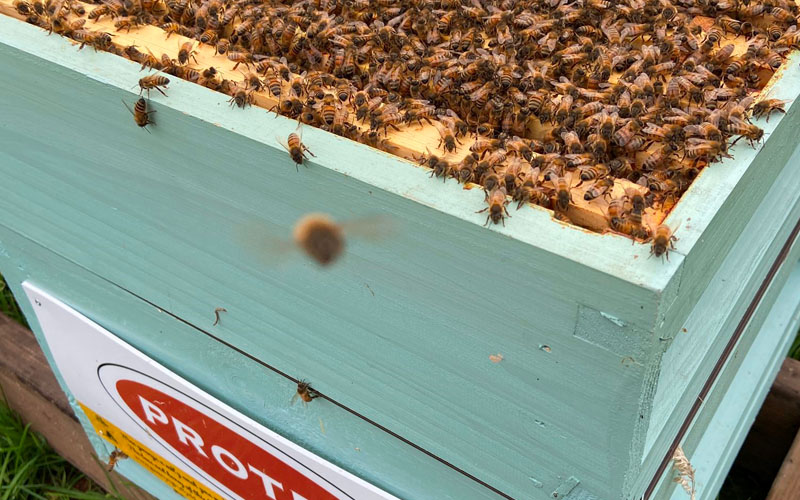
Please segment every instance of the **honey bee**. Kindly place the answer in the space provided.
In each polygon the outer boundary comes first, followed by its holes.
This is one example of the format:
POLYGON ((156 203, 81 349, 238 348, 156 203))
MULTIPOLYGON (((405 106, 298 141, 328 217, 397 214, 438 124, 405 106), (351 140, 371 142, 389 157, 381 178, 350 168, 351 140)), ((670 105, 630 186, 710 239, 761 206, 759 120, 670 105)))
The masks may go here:
POLYGON ((591 201, 600 197, 610 195, 610 191, 614 185, 613 179, 607 177, 596 180, 592 185, 590 185, 584 193, 584 201, 591 201))
POLYGON ((561 137, 564 142, 566 148, 568 153, 573 154, 577 154, 582 153, 584 149, 579 137, 574 131, 570 131, 562 133, 561 137))
POLYGON ((456 144, 462 144, 456 137, 456 132, 449 127, 437 121, 433 123, 439 134, 440 140, 438 147, 442 147, 445 152, 455 152, 457 147, 456 144))
POLYGON ((672 229, 665 224, 660 224, 653 232, 653 237, 650 251, 650 255, 663 258, 666 257, 667 261, 669 261, 669 251, 675 249, 673 242, 679 240, 674 235, 672 229))
POLYGON ((89 45, 93 47, 95 51, 100 50, 108 50, 112 44, 112 35, 108 33, 83 29, 73 31, 72 36, 75 40, 81 42, 78 50, 81 50, 84 46, 89 45))
POLYGON ((128 455, 116 448, 110 453, 107 465, 107 471, 112 472, 119 460, 122 460, 128 458, 128 455))
POLYGON ((752 111, 754 116, 759 118, 766 115, 766 120, 768 123, 770 115, 774 112, 786 113, 784 106, 791 101, 787 100, 769 99, 764 99, 754 104, 752 111))
POLYGON ((155 125, 155 122, 150 118, 150 114, 155 113, 155 110, 148 111, 147 103, 143 97, 140 97, 135 104, 133 110, 123 101, 125 106, 133 116, 136 124, 148 132, 147 125, 155 125))
POLYGON ((252 91, 242 86, 237 85, 231 90, 229 102, 231 106, 235 106, 239 108, 244 108, 247 106, 252 104, 253 100, 253 95, 252 91))
POLYGON ((319 397, 319 393, 311 387, 309 382, 305 380, 300 380, 297 384, 296 392, 292 397, 290 401, 290 405, 293 405, 298 398, 301 400, 304 406, 306 405, 314 399, 319 397))
POLYGON ((184 65, 188 64, 189 60, 193 59, 196 64, 197 60, 195 56, 197 53, 194 49, 194 42, 185 42, 180 46, 178 54, 178 60, 179 64, 184 65))
POLYGON ((629 120, 613 134, 613 140, 616 145, 622 147, 628 144, 639 131, 641 126, 637 120, 629 120))
POLYGON ((565 176, 551 176, 549 180, 552 184, 555 190, 555 207, 558 211, 565 212, 569 209, 569 204, 573 202, 571 190, 571 177, 565 176))
POLYGON ((219 54, 223 55, 227 53, 230 48, 230 40, 226 38, 219 38, 215 45, 215 54, 219 54))
POLYGON ((727 152, 727 148, 725 143, 721 141, 711 141, 699 138, 688 138, 685 150, 686 157, 695 161, 696 164, 698 160, 711 161, 721 156, 732 157, 727 152))
POLYGON ((253 54, 248 52, 238 51, 228 51, 226 56, 228 60, 235 62, 233 69, 235 71, 239 64, 243 64, 248 68, 254 63, 254 59, 253 54))
POLYGON ((763 130, 757 126, 749 123, 741 119, 735 118, 728 123, 727 131, 740 136, 734 140, 732 144, 735 144, 740 138, 746 138, 753 147, 753 143, 761 140, 763 136, 763 130))
POLYGON ((146 76, 140 79, 138 83, 140 90, 139 95, 141 95, 143 91, 147 91, 149 97, 150 90, 154 89, 156 90, 166 97, 166 94, 161 87, 165 88, 170 82, 168 78, 158 74, 146 76))
POLYGON ((289 152, 290 157, 294 162, 298 171, 299 171, 299 165, 304 164, 304 160, 308 160, 304 153, 310 154, 313 158, 315 156, 302 141, 302 131, 298 125, 299 134, 296 132, 291 132, 285 142, 278 138, 276 138, 281 146, 289 152))
POLYGON ((463 184, 469 181, 473 177, 478 161, 476 155, 471 153, 466 155, 459 164, 455 165, 452 170, 452 173, 458 182, 463 184))
POLYGON ((488 225, 490 220, 492 223, 497 224, 502 222, 504 226, 505 217, 510 217, 506 208, 509 202, 507 198, 507 193, 504 187, 498 186, 491 191, 487 198, 488 206, 475 213, 480 213, 488 211, 486 221, 484 225, 488 225))

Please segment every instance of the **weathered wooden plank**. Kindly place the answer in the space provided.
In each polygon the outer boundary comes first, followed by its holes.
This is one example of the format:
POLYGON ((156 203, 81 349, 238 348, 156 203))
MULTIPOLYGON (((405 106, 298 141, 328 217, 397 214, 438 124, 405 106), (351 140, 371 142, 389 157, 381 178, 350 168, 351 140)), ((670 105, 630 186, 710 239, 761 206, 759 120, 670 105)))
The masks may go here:
POLYGON ((0 313, 0 386, 7 402, 33 430, 43 435, 53 449, 90 478, 108 491, 118 491, 130 500, 154 500, 155 498, 139 488, 116 471, 108 473, 92 447, 82 427, 74 415, 65 395, 62 391, 32 333, 0 313))
POLYGON ((770 490, 767 500, 781 500, 795 497, 800 489, 800 433, 798 433, 770 490))
MULTIPOLYGON (((16 125, 2 137, 3 205, 13 229, 199 327, 208 328, 252 355, 286 372, 312 379, 319 390, 465 469, 522 492, 529 490, 531 474, 547 483, 576 473, 585 485, 609 491, 619 486, 627 461, 632 419, 637 419, 638 389, 643 370, 639 363, 623 363, 628 354, 601 349, 573 335, 578 302, 634 325, 653 316, 655 293, 574 263, 426 206, 436 192, 437 206, 471 220, 461 189, 432 183, 419 169, 402 170, 389 159, 375 162, 376 153, 346 141, 319 141, 315 152, 334 166, 330 169, 314 164, 297 174, 284 152, 184 114, 191 110, 226 109, 222 98, 182 81, 173 85, 167 106, 158 104, 160 133, 150 136, 135 130, 118 98, 126 94, 118 88, 138 74, 138 67, 107 54, 54 48, 40 55, 103 68, 102 83, 4 46, 0 53, 7 63, 2 82, 21 86, 26 92, 4 98, 5 118, 16 125), (234 240, 236 226, 250 220, 287 235, 294 219, 318 206, 343 217, 377 212, 390 214, 397 221, 398 231, 384 247, 355 241, 342 264, 325 273, 310 265, 290 263, 283 268, 254 261, 234 240), (383 186, 392 173, 410 200, 356 181, 354 173, 383 186), (87 136, 98 138, 90 156, 73 147, 87 136), (228 311, 220 325, 212 328, 214 308, 224 306, 228 311), (582 286, 576 291, 568 276, 582 276, 582 286), (488 360, 496 352, 506 357, 499 365, 488 360), (48 117, 34 125, 25 116, 48 117), (605 434, 616 449, 595 438, 605 434)), ((237 110, 223 116, 226 125, 268 139, 293 126, 282 119, 237 110)), ((148 353, 159 353, 163 335, 148 331, 128 333, 127 340, 148 353)), ((570 248, 572 238, 598 238, 595 243, 620 241, 558 226, 562 248, 570 248)), ((643 268, 663 265, 640 258, 643 268)), ((636 348, 637 329, 632 329, 630 348, 636 348)), ((631 252, 631 243, 623 239, 624 252, 631 252)), ((307 130, 309 144, 319 137, 307 130)), ((45 43, 64 44, 54 36, 45 43)))
MULTIPOLYGON (((46 288, 56 296, 68 298, 71 305, 94 321, 126 340, 140 337, 139 348, 158 362, 170 367, 180 375, 260 423, 343 468, 402 498, 418 498, 430 495, 444 499, 496 499, 500 496, 398 439, 334 405, 321 401, 307 407, 289 404, 297 385, 260 364, 235 352, 163 310, 146 303, 124 290, 46 249, 0 226, 0 270, 17 296, 26 297, 19 284, 27 279, 46 288), (22 255, 9 255, 8 248, 18 249, 22 255), (320 419, 324 422, 325 432, 320 429, 320 419)), ((163 484, 144 470, 122 461, 120 470, 148 490, 163 484)), ((19 303, 41 343, 42 339, 31 305, 24 299, 19 303)), ((78 406, 72 406, 75 413, 85 418, 78 406)))
POLYGON ((800 361, 786 357, 782 366, 736 459, 736 467, 756 478, 760 484, 770 484, 774 479, 800 428, 800 361))

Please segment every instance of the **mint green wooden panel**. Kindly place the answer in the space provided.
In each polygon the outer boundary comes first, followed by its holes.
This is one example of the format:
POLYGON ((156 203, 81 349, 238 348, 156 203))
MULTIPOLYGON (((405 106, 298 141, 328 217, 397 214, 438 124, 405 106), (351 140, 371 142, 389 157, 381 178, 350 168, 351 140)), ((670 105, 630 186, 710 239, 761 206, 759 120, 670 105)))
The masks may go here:
MULTIPOLYGON (((288 135, 296 123, 255 109, 229 109, 223 96, 182 81, 172 83, 168 98, 153 95, 158 122, 151 136, 137 129, 119 99, 133 100, 129 89, 141 75, 137 66, 105 53, 79 52, 59 37, 45 37, 37 28, 0 16, 0 87, 16 91, 0 93, 0 176, 0 208, 13 219, 8 228, 118 286, 295 376, 308 378, 324 393, 520 499, 546 498, 572 476, 580 480, 580 490, 614 499, 647 474, 638 474, 649 422, 663 426, 667 413, 652 413, 665 345, 658 336, 678 330, 790 153, 786 134, 798 125, 794 107, 760 154, 736 146, 737 161, 720 183, 715 169, 702 176, 674 213, 695 213, 669 263, 647 258, 650 248, 613 235, 599 235, 553 223, 545 212, 531 208, 512 213, 506 227, 481 228, 482 193, 428 180, 426 172, 398 159, 308 127, 303 137, 319 158, 298 173, 273 137, 288 135), (291 224, 304 212, 325 210, 340 218, 386 213, 395 221, 395 236, 377 243, 353 242, 344 261, 324 272, 298 258, 271 265, 254 258, 235 236, 240 229, 257 225, 276 235, 288 235, 291 224), (212 327, 214 307, 227 307, 221 326, 212 327), (500 352, 506 359, 493 365, 487 356, 500 352)), ((156 332, 127 330, 121 336, 158 360, 170 355, 156 332)), ((790 67, 783 78, 796 88, 798 68, 790 67)), ((214 393, 227 390, 225 383, 213 382, 205 388, 214 393)), ((169 367, 179 370, 191 361, 187 356, 169 367)))
MULTIPOLYGON (((742 339, 746 341, 737 346, 731 363, 725 367, 721 380, 726 387, 715 387, 688 433, 683 446, 696 471, 698 500, 714 500, 776 376, 800 325, 800 267, 797 263, 800 247, 796 243, 791 260, 787 259, 787 267, 793 267, 791 274, 781 290, 778 281, 771 286, 769 294, 779 293, 757 335, 748 335, 742 339)), ((666 475, 659 485, 653 499, 685 500, 686 494, 666 475)), ((762 306, 756 314, 760 316, 766 312, 762 306)))
MULTIPOLYGON (((1 95, 0 173, 3 177, 0 205, 10 229, 197 326, 205 328, 281 370, 311 380, 317 389, 517 498, 545 498, 571 475, 593 490, 608 495, 618 490, 631 457, 630 444, 645 361, 629 363, 622 343, 601 347, 573 334, 577 324, 590 331, 597 316, 577 320, 578 306, 625 319, 633 350, 656 309, 656 293, 506 236, 511 227, 485 229, 474 223, 482 194, 430 181, 425 172, 364 147, 307 129, 304 138, 321 160, 298 172, 272 138, 294 129, 293 123, 256 109, 230 110, 222 96, 185 82, 174 82, 166 99, 155 98, 159 124, 150 135, 136 129, 119 98, 132 99, 127 89, 140 75, 137 66, 107 54, 77 51, 56 37, 43 37, 37 29, 0 17, 0 87, 19 90, 1 95), (297 259, 285 265, 263 265, 243 250, 234 237, 238 225, 255 221, 283 235, 302 213, 323 209, 341 218, 379 213, 393 216, 397 234, 380 244, 354 242, 346 260, 324 272, 297 259), (355 171, 367 180, 381 172, 382 184, 397 183, 417 201, 357 181, 355 171), (214 307, 227 307, 221 326, 212 327, 214 307), (425 205, 429 191, 444 200, 435 209, 425 205), (91 78, 42 58, 84 68, 91 78), (490 363, 489 354, 503 353, 501 364, 490 363), (23 43, 38 57, 11 47, 23 43), (229 131, 233 129, 261 139, 261 143, 229 131)), ((581 240, 598 255, 575 254, 575 259, 605 261, 602 248, 632 248, 628 240, 576 231, 545 221, 567 250, 581 240)), ((122 330, 121 337, 159 360, 168 355, 163 332, 122 330)), ((514 214, 514 220, 534 224, 543 215, 533 209, 514 214)), ((214 394, 228 390, 227 382, 211 380, 202 386, 214 394)), ((194 361, 187 355, 166 365, 178 370, 194 361)), ((220 375, 234 378, 239 365, 233 361, 220 375)), ((642 270, 662 265, 641 258, 642 270)))
MULTIPOLYGON (((0 270, 7 279, 17 297, 22 297, 20 304, 52 365, 52 358, 44 343, 35 315, 20 286, 22 281, 30 280, 60 298, 94 321, 123 338, 143 338, 142 345, 154 358, 194 384, 208 389, 209 393, 271 429, 353 473, 402 498, 473 499, 497 499, 501 497, 399 440, 324 400, 317 400, 305 407, 299 404, 289 405, 296 386, 285 378, 240 355, 102 278, 0 225, 0 270), (324 422, 325 434, 320 427, 320 419, 324 422)), ((120 470, 137 483, 151 489, 163 484, 141 468, 129 464, 120 470)), ((95 446, 104 454, 105 442, 98 438, 70 395, 73 408, 82 421, 95 446)), ((162 489, 159 498, 167 500, 162 489)))
MULTIPOLYGON (((703 295, 695 302, 693 310, 681 328, 664 341, 666 351, 662 360, 662 368, 647 440, 646 456, 643 471, 654 470, 672 440, 738 323, 786 241, 800 216, 800 181, 794 173, 800 160, 799 147, 782 170, 781 177, 771 188, 740 235, 732 250, 724 260, 703 295)), ((741 341, 744 345, 749 345, 769 307, 796 260, 790 256, 774 279, 773 294, 762 298, 761 317, 753 317, 748 328, 751 336, 741 341)), ((640 483, 651 477, 651 473, 640 476, 640 483)))
MULTIPOLYGON (((662 301, 656 332, 659 338, 677 337, 681 327, 689 327, 685 323, 701 296, 711 288, 723 291, 718 300, 723 307, 713 307, 708 315, 699 324, 705 332, 708 324, 718 321, 733 309, 724 306, 730 302, 722 296, 743 280, 731 275, 727 284, 711 282, 720 264, 738 239, 743 242, 741 235, 757 208, 766 205, 770 208, 760 208, 764 226, 752 226, 748 232, 755 241, 748 242, 754 249, 751 258, 758 261, 762 256, 764 247, 757 251, 756 246, 769 243, 795 200, 791 191, 800 189, 800 183, 796 174, 800 159, 797 149, 797 129, 800 125, 800 108, 795 99, 800 88, 800 55, 794 54, 787 62, 786 70, 775 86, 765 91, 770 98, 790 99, 786 115, 753 121, 765 131, 765 143, 757 151, 741 141, 731 151, 735 158, 716 163, 704 170, 700 180, 692 185, 669 218, 671 224, 678 225, 679 249, 692 248, 681 267, 678 278, 670 284, 677 290, 675 302, 662 301), (780 192, 768 192, 782 189, 772 187, 776 180, 784 187, 780 192)), ((683 385, 668 383, 665 387, 675 387, 673 394, 659 399, 654 422, 666 423, 662 415, 675 405, 675 394, 683 393, 683 385)), ((687 369, 671 361, 665 361, 666 372, 662 377, 680 376, 687 369)), ((689 341, 685 352, 704 352, 689 341)), ((749 268, 734 270, 741 277, 749 268)))
MULTIPOLYGON (((796 261, 800 253, 800 245, 796 244, 779 277, 770 287, 763 302, 754 315, 754 321, 760 325, 756 332, 752 322, 723 371, 719 380, 701 408, 682 444, 696 471, 697 500, 714 500, 746 436, 777 373, 800 324, 800 264, 796 261), (784 283, 785 271, 791 272, 784 283), (766 315, 766 319, 761 324, 761 318, 766 315), (774 300, 771 307, 765 306, 774 300)), ((674 473, 670 467, 662 477, 651 499, 687 500, 688 494, 672 480, 674 473)), ((568 494, 565 500, 597 500, 599 498, 579 486, 568 494)))

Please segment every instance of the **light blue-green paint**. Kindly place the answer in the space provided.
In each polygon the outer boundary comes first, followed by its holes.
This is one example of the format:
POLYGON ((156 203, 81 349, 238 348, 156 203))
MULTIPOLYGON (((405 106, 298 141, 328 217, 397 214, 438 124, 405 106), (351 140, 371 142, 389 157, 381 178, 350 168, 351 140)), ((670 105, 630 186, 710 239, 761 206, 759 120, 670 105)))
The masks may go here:
MULTIPOLYGON (((724 387, 716 387, 701 409, 682 446, 696 471, 697 500, 711 500, 715 498, 768 392, 800 325, 800 264, 795 264, 790 276, 783 287, 771 287, 770 293, 780 292, 755 338, 744 337, 753 341, 737 345, 735 358, 741 361, 726 365, 722 378, 724 387)), ((687 494, 672 481, 673 473, 670 469, 659 484, 653 499, 686 500, 687 494)), ((795 248, 794 263, 800 253, 795 248)), ((764 312, 762 307, 759 314, 764 312)))
MULTIPOLYGON (((311 380, 316 389, 515 498, 549 499, 568 477, 580 479, 579 493, 610 499, 630 497, 655 470, 643 455, 656 456, 666 441, 646 446, 649 428, 665 428, 689 407, 684 400, 670 412, 659 412, 660 385, 670 368, 662 363, 679 342, 658 340, 674 338, 729 253, 765 261, 741 279, 757 281, 769 255, 736 241, 793 151, 788 144, 800 121, 796 106, 764 127, 770 138, 758 154, 740 143, 733 150, 738 160, 709 168, 684 197, 670 221, 683 216, 678 249, 667 262, 648 258, 649 248, 614 235, 599 235, 553 223, 546 212, 530 207, 514 213, 505 226, 482 228, 482 194, 451 183, 431 182, 426 172, 394 157, 311 128, 304 129, 304 140, 318 156, 298 173, 274 138, 294 130, 296 123, 255 108, 229 109, 227 97, 183 81, 172 82, 168 98, 152 95, 159 122, 149 135, 137 129, 119 99, 134 100, 130 89, 141 75, 138 66, 109 54, 76 49, 59 37, 46 37, 39 29, 0 15, 0 89, 15 89, 0 93, 0 208, 6 216, 0 239, 8 254, 0 263, 15 288, 29 276, 120 337, 215 396, 311 450, 403 498, 493 498, 492 492, 369 424, 331 405, 311 404, 306 414, 286 407, 293 390, 292 383, 203 335, 203 329, 285 373, 311 380), (323 210, 340 219, 380 214, 393 220, 394 235, 380 242, 351 241, 345 258, 327 271, 296 257, 270 263, 257 258, 239 236, 250 227, 284 238, 301 214, 323 210), (228 309, 219 326, 212 326, 216 306, 228 309), (318 417, 326 422, 327 435, 318 433, 318 417), (492 364, 488 355, 500 353, 504 360, 492 364)), ((790 63, 776 97, 799 87, 800 69, 790 63)), ((717 321, 707 329, 714 334, 705 356, 725 340, 717 321)), ((782 228, 788 211, 780 208, 766 224, 782 228)), ((703 383, 698 376, 684 382, 687 394, 703 383)), ((754 289, 738 289, 737 304, 747 301, 754 289)), ((780 183, 799 192, 797 175, 780 183)))
MULTIPOLYGON (((779 181, 773 185, 752 218, 744 228, 735 247, 724 260, 703 294, 695 303, 691 313, 673 335, 674 339, 664 344, 667 349, 661 361, 662 368, 659 378, 645 446, 645 468, 652 466, 663 457, 663 450, 673 438, 699 391, 753 296, 800 216, 800 204, 797 185, 779 181), (784 211, 785 217, 776 220, 775 214, 784 211)), ((799 149, 783 169, 782 179, 795 175, 800 158, 799 149)), ((773 285, 780 285, 787 279, 793 262, 791 255, 773 281, 773 285)), ((761 323, 757 317, 751 320, 751 331, 755 331, 761 323)))
MULTIPOLYGON (((69 305, 122 338, 130 338, 142 332, 152 332, 143 345, 156 361, 171 368, 179 375, 208 390, 210 394, 285 437, 401 498, 434 498, 448 500, 475 499, 495 500, 501 497, 436 461, 352 415, 322 400, 317 400, 307 406, 289 403, 295 387, 291 382, 247 358, 243 358, 194 329, 135 297, 106 280, 0 225, 0 248, 13 248, 18 257, 0 257, 0 267, 17 297, 26 297, 19 284, 26 280, 45 287, 56 296, 69 298, 69 305), (325 424, 325 434, 320 427, 320 419, 325 424)), ((181 497, 164 495, 164 483, 130 461, 121 461, 119 470, 162 500, 181 497)), ((75 413, 81 420, 101 459, 106 459, 112 448, 97 435, 83 413, 70 396, 75 413)), ((35 331, 63 387, 63 382, 41 336, 32 305, 24 300, 19 303, 35 331)))

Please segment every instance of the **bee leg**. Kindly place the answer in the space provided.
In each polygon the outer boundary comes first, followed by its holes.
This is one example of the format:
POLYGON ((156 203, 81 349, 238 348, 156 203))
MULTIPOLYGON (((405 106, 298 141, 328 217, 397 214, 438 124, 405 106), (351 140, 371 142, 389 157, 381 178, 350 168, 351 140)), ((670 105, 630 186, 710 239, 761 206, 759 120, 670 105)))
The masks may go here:
POLYGON ((304 145, 303 144, 303 148, 305 152, 309 153, 312 157, 317 157, 304 145))

